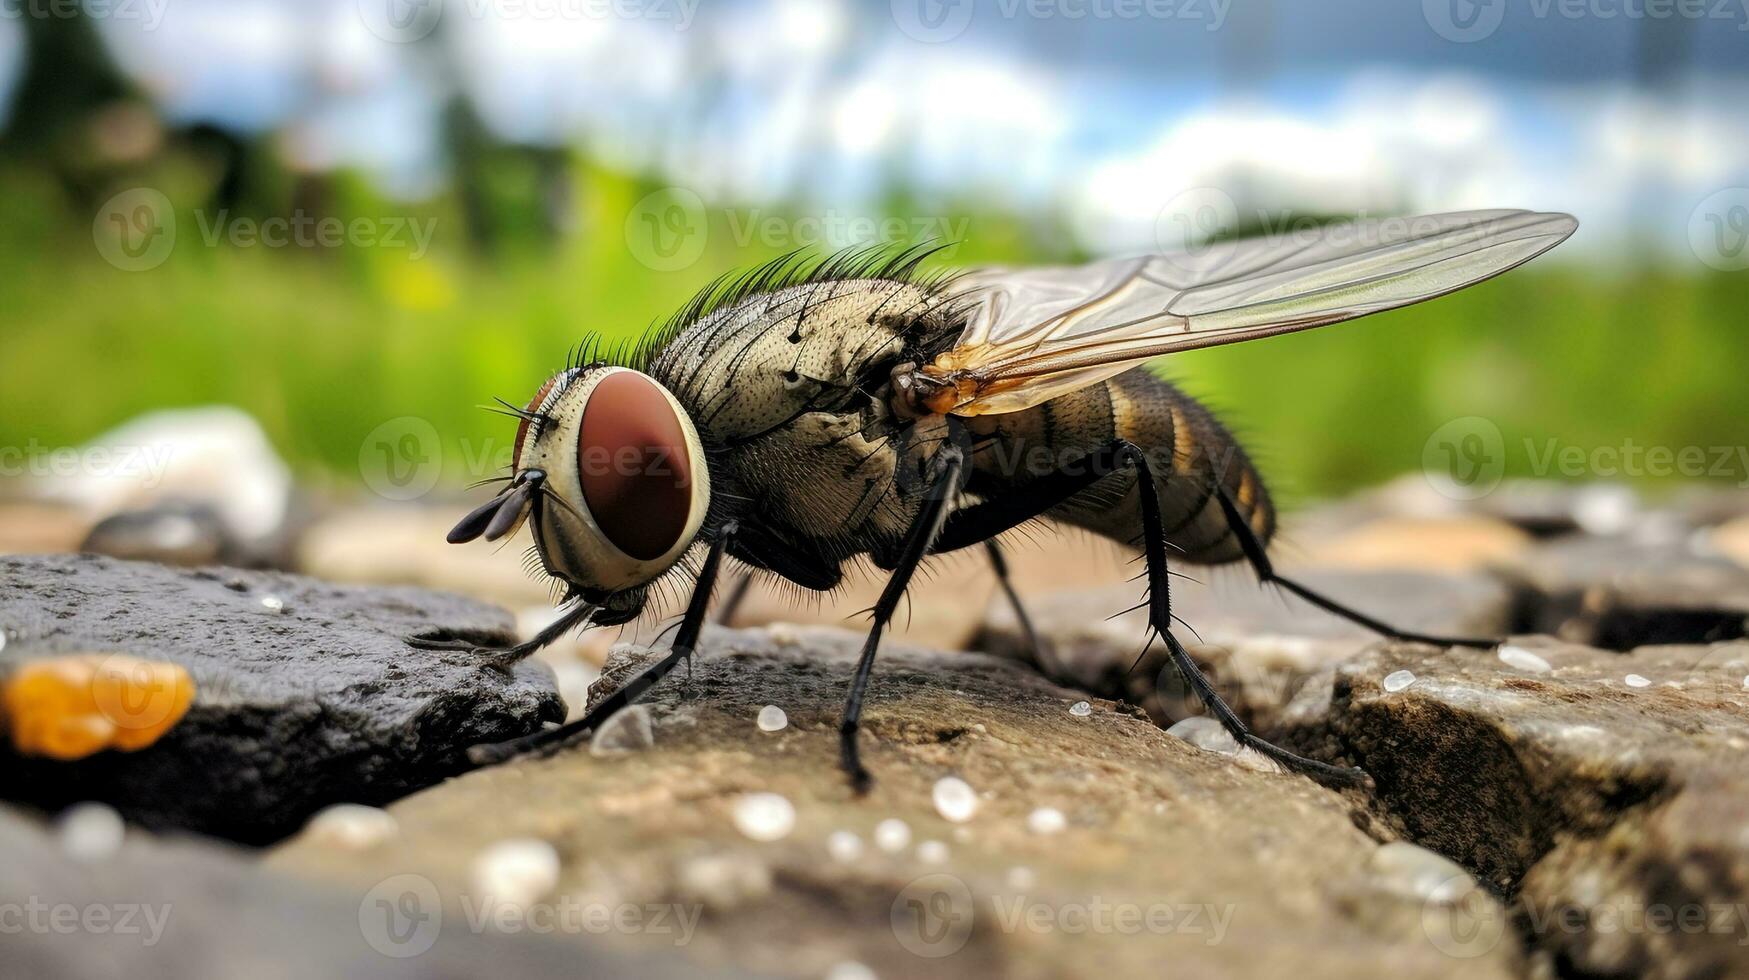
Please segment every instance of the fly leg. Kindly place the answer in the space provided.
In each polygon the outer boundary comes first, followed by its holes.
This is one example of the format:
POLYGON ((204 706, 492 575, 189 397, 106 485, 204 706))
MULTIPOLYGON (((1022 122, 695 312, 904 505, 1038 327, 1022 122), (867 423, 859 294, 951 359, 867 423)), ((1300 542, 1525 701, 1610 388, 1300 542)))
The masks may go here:
POLYGON ((872 779, 860 760, 858 737, 863 703, 880 639, 896 609, 915 570, 931 550, 931 546, 942 527, 949 500, 955 490, 964 464, 963 454, 957 446, 949 445, 939 450, 933 460, 934 472, 923 503, 912 523, 893 571, 873 610, 873 625, 865 642, 850 688, 840 728, 840 766, 850 778, 854 792, 861 796, 869 787, 872 779))
POLYGON ((561 614, 558 618, 527 641, 509 646, 497 646, 483 645, 458 635, 445 635, 441 630, 423 634, 416 633, 403 638, 406 644, 417 649, 433 651, 461 651, 485 657, 484 664, 507 674, 514 664, 554 642, 574 628, 585 623, 596 608, 593 604, 579 601, 577 605, 561 614))
POLYGON ((584 733, 593 731, 614 714, 632 703, 685 659, 689 661, 703 625, 723 553, 736 528, 731 522, 723 528, 711 545, 669 652, 665 657, 592 707, 583 718, 556 728, 534 733, 511 741, 473 746, 468 751, 468 759, 476 766, 494 764, 528 752, 562 746, 584 733))
POLYGON ((1136 468, 1144 527, 1143 540, 1149 586, 1148 597, 1150 627, 1166 642, 1172 661, 1214 717, 1240 744, 1278 761, 1289 768, 1333 784, 1351 785, 1365 778, 1363 770, 1336 767, 1291 753, 1253 734, 1216 691, 1172 632, 1165 531, 1160 513, 1157 483, 1143 449, 1121 438, 1102 449, 1004 495, 955 511, 943 527, 935 551, 948 551, 981 542, 1038 517, 1125 465, 1136 468))
POLYGON ((712 618, 713 623, 726 626, 730 623, 749 592, 753 583, 753 572, 747 571, 740 574, 731 585, 727 594, 712 618))
POLYGON ((1401 630, 1327 597, 1275 571, 1263 545, 1218 479, 1214 489, 1230 529, 1239 542, 1247 561, 1251 565, 1261 582, 1276 584, 1313 605, 1390 639, 1441 646, 1456 646, 1488 650, 1500 642, 1486 639, 1442 637, 1401 630))
POLYGON ((993 537, 983 542, 993 570, 1000 586, 1014 613, 1022 634, 1028 653, 1036 667, 1047 676, 1055 677, 1060 675, 1060 666, 1037 632, 1011 580, 1009 568, 1004 553, 993 537))

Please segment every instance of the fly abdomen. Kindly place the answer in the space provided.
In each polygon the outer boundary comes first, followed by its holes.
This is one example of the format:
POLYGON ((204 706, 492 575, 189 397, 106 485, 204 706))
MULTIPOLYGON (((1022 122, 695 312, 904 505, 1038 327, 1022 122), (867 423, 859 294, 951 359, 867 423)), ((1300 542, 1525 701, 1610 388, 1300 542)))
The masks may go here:
MULTIPOLYGON (((1220 564, 1244 558, 1212 489, 1217 476, 1259 538, 1267 543, 1275 529, 1275 514, 1262 480, 1236 440, 1199 402, 1140 367, 1024 411, 974 418, 971 429, 979 438, 972 489, 986 495, 1014 488, 1123 438, 1144 450, 1159 485, 1163 521, 1174 559, 1197 564, 1220 564)), ((1133 471, 1116 472, 1049 514, 1052 518, 1133 546, 1139 539, 1143 524, 1133 471)))

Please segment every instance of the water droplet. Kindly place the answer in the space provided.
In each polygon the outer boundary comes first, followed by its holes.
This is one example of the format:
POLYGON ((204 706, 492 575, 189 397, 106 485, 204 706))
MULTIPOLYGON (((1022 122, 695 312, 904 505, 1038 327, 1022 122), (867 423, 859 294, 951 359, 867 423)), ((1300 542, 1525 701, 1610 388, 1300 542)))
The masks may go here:
POLYGON ((1533 673, 1547 673, 1552 667, 1544 658, 1524 648, 1508 644, 1501 647, 1497 655, 1501 662, 1516 669, 1533 673))
POLYGON ((917 858, 925 864, 945 864, 949 858, 949 849, 947 844, 938 840, 926 840, 919 843, 917 847, 917 858))
POLYGON ((74 805, 63 812, 58 821, 58 829, 61 849, 66 856, 77 861, 95 862, 109 858, 119 850, 125 837, 125 823, 117 811, 106 803, 86 802, 74 805))
POLYGON ((839 863, 849 863, 858 859, 863 851, 863 843, 855 833, 845 830, 831 832, 827 839, 827 849, 830 856, 839 863))
POLYGON ((1074 703, 1069 710, 1072 715, 1079 717, 1084 717, 1089 716, 1092 712, 1092 706, 1088 701, 1082 700, 1074 703))
POLYGON ((1237 754, 1239 746, 1235 739, 1214 719, 1204 716, 1191 716, 1172 725, 1166 730, 1167 734, 1180 738, 1204 750, 1229 755, 1237 754))
POLYGON ((978 799, 974 790, 963 780, 955 776, 947 776, 936 781, 932 791, 933 802, 937 810, 943 818, 955 823, 963 823, 973 817, 978 805, 978 799))
POLYGON ((733 818, 737 829, 750 839, 766 842, 779 840, 787 836, 794 827, 796 815, 794 807, 788 799, 775 793, 757 792, 741 796, 734 805, 733 818))
POLYGON ((531 838, 501 840, 489 846, 475 858, 472 868, 473 887, 478 897, 494 902, 525 908, 538 902, 555 888, 559 879, 561 864, 557 851, 547 841, 531 838))
MULTIPOLYGON (((1749 676, 1745 676, 1743 684, 1744 689, 1749 690, 1749 676)), ((0 634, 0 649, 3 649, 3 634, 0 634)))
POLYGON ((1043 835, 1056 834, 1066 829, 1066 819, 1064 814, 1058 809, 1051 807, 1040 807, 1030 813, 1028 819, 1028 827, 1034 833, 1043 835))
POLYGON ((1037 880, 1036 875, 1031 868, 1023 866, 1017 866, 1009 869, 1006 875, 1006 882, 1009 888, 1019 891, 1026 891, 1035 886, 1037 880))
POLYGON ((1410 671, 1405 669, 1395 671, 1387 675, 1382 682, 1383 690, 1388 693, 1396 693, 1406 689, 1415 682, 1416 676, 1410 671))
POLYGON ((267 595, 260 598, 260 604, 269 611, 276 612, 282 612, 286 606, 284 600, 279 597, 271 595, 267 595))
POLYGON ((905 849, 911 838, 910 828, 903 820, 896 818, 889 818, 878 822, 874 832, 874 840, 877 847, 888 853, 897 853, 905 849))
POLYGON ((782 708, 774 705, 766 705, 759 710, 756 720, 757 727, 763 732, 776 732, 785 729, 788 723, 787 714, 782 708))
POLYGON ((380 808, 356 804, 336 804, 323 809, 310 819, 304 834, 308 839, 324 844, 348 850, 361 851, 370 849, 395 838, 398 834, 398 823, 392 815, 380 808))
POLYGON ((843 961, 833 965, 826 975, 826 980, 878 980, 877 976, 871 968, 859 962, 853 961, 843 961))
POLYGON ((1644 676, 1637 674, 1631 673, 1625 676, 1625 682, 1629 687, 1638 688, 1645 688, 1650 686, 1652 682, 1644 676))
POLYGON ((631 705, 610 716, 593 735, 590 742, 590 754, 595 757, 608 757, 621 755, 650 748, 654 742, 653 727, 649 709, 643 705, 631 705))
POLYGON ((1375 850, 1367 862, 1377 884, 1387 892, 1418 901, 1456 902, 1476 886, 1475 881, 1463 867, 1431 850, 1403 841, 1385 843, 1375 850))

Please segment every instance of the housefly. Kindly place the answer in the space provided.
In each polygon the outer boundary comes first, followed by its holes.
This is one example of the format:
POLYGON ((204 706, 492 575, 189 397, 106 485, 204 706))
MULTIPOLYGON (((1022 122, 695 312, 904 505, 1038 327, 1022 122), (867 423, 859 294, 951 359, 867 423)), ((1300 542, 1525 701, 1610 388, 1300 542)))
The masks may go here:
MULTIPOLYGON (((475 747, 477 764, 564 742, 597 726, 691 655, 725 557, 813 591, 835 588, 847 563, 863 559, 890 573, 849 688, 840 731, 840 763, 858 791, 871 781, 859 755, 859 722, 879 641, 919 564, 931 556, 980 545, 1004 573, 996 538, 1042 517, 1137 547, 1145 560, 1149 630, 1211 713, 1243 745, 1327 783, 1356 782, 1365 773, 1298 756, 1252 734, 1206 680, 1171 628, 1169 565, 1247 563, 1260 578, 1387 637, 1444 645, 1490 646, 1490 641, 1425 636, 1396 629, 1275 571, 1267 552, 1277 521, 1262 479, 1229 432, 1201 405, 1143 367, 1160 356, 1322 326, 1430 299, 1501 274, 1564 241, 1577 227, 1568 215, 1498 210, 1352 222, 1294 235, 1070 267, 975 271, 955 277, 920 275, 925 250, 846 252, 813 264, 792 256, 709 288, 633 350, 609 360, 577 355, 519 410, 512 471, 494 498, 462 519, 448 540, 502 539, 529 523, 534 559, 563 589, 560 618, 526 644, 481 653, 506 664, 580 626, 622 624, 640 615, 659 579, 692 580, 690 598, 668 655, 573 723, 505 744, 475 747)), ((409 640, 422 648, 476 648, 462 636, 431 634, 409 640)))

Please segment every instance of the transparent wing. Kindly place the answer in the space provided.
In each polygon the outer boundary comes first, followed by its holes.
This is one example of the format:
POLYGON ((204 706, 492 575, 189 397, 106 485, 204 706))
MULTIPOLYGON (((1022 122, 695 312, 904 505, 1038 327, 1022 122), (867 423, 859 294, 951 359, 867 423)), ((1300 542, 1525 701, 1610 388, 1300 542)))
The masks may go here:
POLYGON ((1015 412, 1110 377, 1162 355, 1312 328, 1427 300, 1498 275, 1561 243, 1578 227, 1567 214, 1494 210, 1351 222, 1283 236, 1206 245, 1196 251, 1103 261, 1083 266, 973 272, 961 280, 956 296, 969 306, 968 325, 958 344, 923 370, 926 375, 947 385, 954 415, 1015 412))

